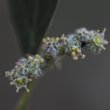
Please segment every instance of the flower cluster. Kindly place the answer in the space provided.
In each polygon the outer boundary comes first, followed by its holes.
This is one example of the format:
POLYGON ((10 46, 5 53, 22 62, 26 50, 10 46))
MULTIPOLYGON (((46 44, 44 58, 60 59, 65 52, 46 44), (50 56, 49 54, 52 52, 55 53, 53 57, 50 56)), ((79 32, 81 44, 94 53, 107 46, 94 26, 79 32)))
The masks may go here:
POLYGON ((43 42, 45 46, 43 50, 43 54, 44 56, 48 54, 49 55, 53 57, 54 58, 56 58, 58 56, 59 52, 59 48, 60 44, 59 41, 59 37, 53 38, 46 37, 48 38, 44 38, 43 41, 43 42))
POLYGON ((77 29, 74 34, 66 35, 63 34, 61 37, 57 37, 53 38, 48 37, 43 39, 43 43, 44 45, 41 51, 41 54, 39 55, 30 56, 27 58, 23 58, 19 60, 16 64, 15 68, 10 71, 8 71, 6 72, 6 76, 9 77, 9 78, 11 82, 10 84, 13 85, 15 85, 17 89, 17 92, 22 88, 24 87, 27 91, 29 91, 28 87, 27 87, 30 82, 34 78, 39 78, 42 74, 44 70, 45 73, 45 69, 46 69, 60 56, 66 55, 68 56, 72 56, 74 60, 77 60, 80 56, 83 60, 85 58, 85 54, 83 54, 83 50, 87 50, 95 54, 97 53, 99 54, 102 50, 106 50, 105 49, 104 45, 108 44, 108 41, 105 40, 104 37, 106 29, 105 28, 101 34, 100 31, 88 30, 85 28, 79 28, 81 29, 77 29))
POLYGON ((30 81, 32 81, 32 78, 40 78, 38 77, 42 74, 42 70, 41 67, 42 69, 42 64, 44 61, 43 57, 42 59, 41 56, 37 55, 34 56, 29 56, 27 59, 25 58, 20 59, 16 64, 15 68, 10 71, 7 71, 6 73, 6 77, 10 77, 9 78, 11 82, 10 83, 11 85, 15 85, 17 89, 16 91, 18 92, 19 90, 20 89, 24 87, 27 91, 28 92, 29 92, 29 88, 28 90, 27 86, 30 81))

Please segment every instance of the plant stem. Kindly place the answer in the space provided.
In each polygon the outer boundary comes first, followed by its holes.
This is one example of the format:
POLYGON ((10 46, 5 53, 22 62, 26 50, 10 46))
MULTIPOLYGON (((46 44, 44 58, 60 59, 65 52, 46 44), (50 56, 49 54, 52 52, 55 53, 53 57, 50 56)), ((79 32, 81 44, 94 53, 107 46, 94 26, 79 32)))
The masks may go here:
POLYGON ((27 110, 28 106, 28 103, 32 93, 35 88, 37 84, 37 81, 35 80, 33 80, 29 86, 29 88, 30 92, 28 94, 27 91, 23 91, 25 92, 22 94, 20 99, 17 103, 15 110, 27 110))

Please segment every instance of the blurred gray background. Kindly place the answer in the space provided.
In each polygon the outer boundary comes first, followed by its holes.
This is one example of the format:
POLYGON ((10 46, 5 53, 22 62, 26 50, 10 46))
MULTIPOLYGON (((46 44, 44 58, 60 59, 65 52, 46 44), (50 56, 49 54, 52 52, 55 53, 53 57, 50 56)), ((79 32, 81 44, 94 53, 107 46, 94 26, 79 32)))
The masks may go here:
MULTIPOLYGON (((55 69, 51 70, 39 81, 35 91, 32 95, 29 106, 29 110, 110 110, 110 49, 108 44, 106 51, 102 52, 102 54, 98 56, 88 54, 85 60, 74 61, 69 57, 62 61, 62 65, 63 65, 61 70, 55 69)), ((72 33, 76 29, 82 27, 86 27, 89 29, 98 29, 102 30, 105 26, 108 29, 106 35, 106 39, 110 40, 109 35, 110 37, 110 0, 62 0, 56 14, 51 28, 46 35, 53 36, 58 36, 64 33, 65 34, 72 33)), ((19 99, 20 93, 17 94, 15 91, 15 87, 9 85, 9 81, 4 77, 4 71, 8 70, 14 66, 14 64, 22 55, 18 41, 16 30, 14 28, 10 16, 9 10, 7 7, 7 0, 0 0, 0 110, 14 110, 14 107, 18 99, 19 99)))

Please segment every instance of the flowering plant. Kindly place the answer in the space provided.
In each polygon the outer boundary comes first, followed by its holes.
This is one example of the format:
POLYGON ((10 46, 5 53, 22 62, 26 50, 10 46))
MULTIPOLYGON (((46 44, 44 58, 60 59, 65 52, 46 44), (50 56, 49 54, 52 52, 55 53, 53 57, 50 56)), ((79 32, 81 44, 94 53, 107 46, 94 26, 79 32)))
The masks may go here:
POLYGON ((79 28, 81 29, 77 29, 74 34, 66 35, 63 34, 61 37, 48 37, 43 39, 42 41, 42 45, 41 52, 38 54, 31 56, 26 57, 28 58, 21 58, 16 64, 15 68, 11 70, 6 72, 6 77, 8 77, 11 85, 15 85, 17 89, 16 91, 19 92, 20 88, 25 88, 29 93, 28 84, 33 80, 31 79, 36 79, 43 75, 45 72, 53 62, 54 63, 59 57, 64 56, 72 56, 73 60, 78 60, 80 56, 80 58, 84 59, 86 55, 83 53, 84 51, 85 50, 94 54, 100 54, 101 51, 107 49, 103 46, 109 43, 108 42, 105 38, 104 39, 106 29, 105 28, 102 33, 98 29, 97 31, 93 30, 88 30, 85 28, 79 28))

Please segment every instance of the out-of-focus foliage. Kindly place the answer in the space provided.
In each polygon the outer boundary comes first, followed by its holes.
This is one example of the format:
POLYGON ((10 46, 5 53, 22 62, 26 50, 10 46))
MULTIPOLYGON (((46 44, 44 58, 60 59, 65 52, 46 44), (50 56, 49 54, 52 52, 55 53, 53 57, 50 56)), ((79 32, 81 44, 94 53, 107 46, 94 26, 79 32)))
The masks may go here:
POLYGON ((41 40, 45 33, 47 29, 54 12, 55 9, 57 5, 58 1, 59 0, 9 0, 9 6, 11 14, 12 20, 13 23, 18 33, 19 38, 21 45, 22 48, 24 53, 28 53, 35 54, 40 44, 41 40))

